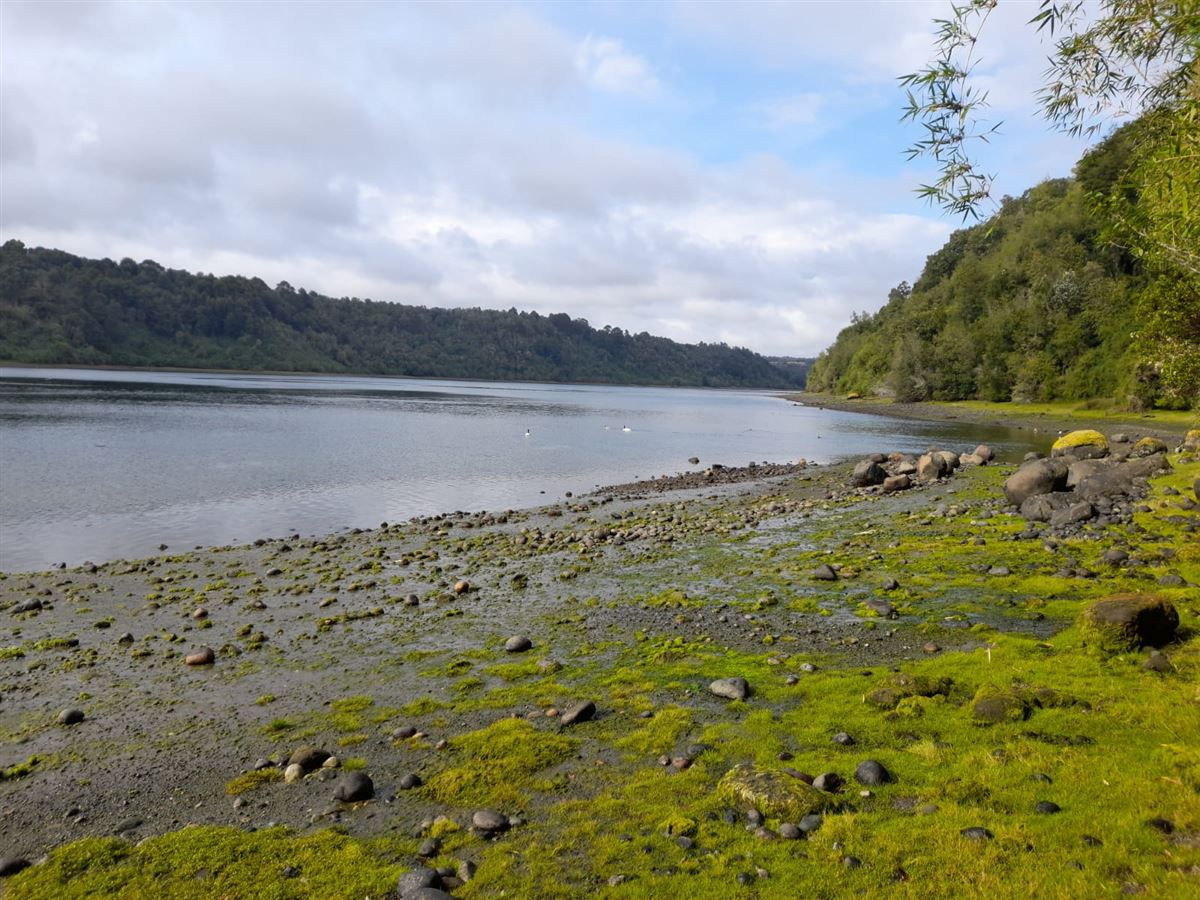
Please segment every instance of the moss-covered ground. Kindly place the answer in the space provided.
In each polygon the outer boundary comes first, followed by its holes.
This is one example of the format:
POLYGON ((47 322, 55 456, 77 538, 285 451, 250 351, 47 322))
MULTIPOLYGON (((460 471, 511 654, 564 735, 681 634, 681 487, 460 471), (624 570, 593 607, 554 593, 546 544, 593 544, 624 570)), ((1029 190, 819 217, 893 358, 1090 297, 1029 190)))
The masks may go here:
MULTIPOLYGON (((595 508, 561 529, 573 536, 558 542, 534 531, 439 533, 394 569, 343 571, 344 584, 424 573, 434 596, 421 637, 388 633, 385 618, 311 613, 309 630, 340 629, 350 647, 390 641, 391 650, 352 691, 316 707, 279 713, 288 686, 281 676, 269 705, 247 704, 263 717, 252 739, 265 752, 302 741, 356 747, 354 765, 373 773, 377 799, 345 811, 340 828, 187 827, 135 844, 117 837, 89 837, 53 849, 46 860, 3 882, 6 897, 385 897, 427 836, 439 836, 434 865, 477 864, 473 878, 453 891, 459 897, 1081 897, 1200 895, 1200 515, 1186 505, 1200 462, 1173 456, 1174 473, 1156 480, 1132 527, 1086 527, 1073 537, 1021 538, 1026 525, 1002 504, 1003 466, 968 469, 940 488, 887 497, 860 492, 824 496, 825 484, 794 481, 695 506, 669 500, 621 511, 621 527, 659 529, 658 538, 615 549, 584 537, 603 525, 595 508), (1179 640, 1165 648, 1166 671, 1147 670, 1144 650, 1110 656, 1085 645, 1076 623, 1087 601, 1121 592, 1155 592, 1180 612, 1179 640), (790 778, 834 772, 844 780, 817 829, 800 841, 781 838, 777 814, 758 830, 720 782, 737 765, 790 778), (477 809, 496 809, 521 821, 511 831, 488 840, 468 828, 477 809), (512 589, 489 611, 451 590, 459 578, 512 589), (708 694, 709 681, 734 675, 748 679, 751 695, 729 702, 708 694), (492 616, 533 638, 529 654, 508 655, 492 616), (564 728, 555 714, 580 698, 595 702, 596 718, 564 728), (859 761, 882 762, 891 781, 863 788, 852 777, 859 761), (397 697, 388 680, 401 670, 424 690, 397 697), (976 700, 997 698, 1001 712, 991 724, 974 713, 976 700), (1113 567, 1102 555, 1124 549, 1138 564, 1113 567), (389 789, 406 770, 422 776, 410 791, 389 789), (821 563, 838 570, 836 582, 811 577, 821 563), (417 734, 392 731, 410 722, 417 734)), ((268 774, 231 772, 224 790, 239 797, 288 796, 274 769, 268 774)), ((205 589, 237 610, 248 599, 235 586, 205 589)), ((316 654, 303 674, 317 679, 340 664, 316 654)), ((313 550, 307 566, 288 560, 305 582, 326 562, 313 550)), ((4 779, 33 777, 16 764, 4 779)))

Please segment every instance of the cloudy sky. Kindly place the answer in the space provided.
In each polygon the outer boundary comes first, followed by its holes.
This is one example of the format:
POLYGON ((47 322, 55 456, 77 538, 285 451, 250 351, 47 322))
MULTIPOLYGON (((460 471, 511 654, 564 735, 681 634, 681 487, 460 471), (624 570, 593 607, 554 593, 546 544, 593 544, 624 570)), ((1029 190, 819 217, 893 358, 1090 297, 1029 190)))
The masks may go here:
MULTIPOLYGON (((895 78, 929 58, 932 17, 947 15, 947 2, 307 3, 125 3, 3 0, 0 11, 0 237, 92 256, 151 258, 171 267, 282 280, 330 294, 428 305, 534 309, 689 341, 723 341, 774 354, 813 355, 859 310, 878 308, 892 285, 917 276, 924 260, 958 224, 921 203, 911 191, 932 173, 902 154, 918 132, 897 120, 903 99, 895 78)), ((1045 177, 1068 174, 1082 147, 1037 121, 1032 96, 1048 52, 1025 25, 1037 3, 1002 0, 981 43, 981 81, 992 90, 992 116, 1007 123, 983 159, 998 175, 998 193, 1016 194, 1045 177)))

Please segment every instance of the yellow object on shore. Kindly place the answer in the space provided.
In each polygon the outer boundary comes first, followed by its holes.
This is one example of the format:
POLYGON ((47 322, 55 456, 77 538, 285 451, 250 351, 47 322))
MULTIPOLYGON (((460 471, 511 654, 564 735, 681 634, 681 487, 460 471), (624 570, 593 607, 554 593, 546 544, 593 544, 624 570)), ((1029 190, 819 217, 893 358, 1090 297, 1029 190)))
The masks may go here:
POLYGON ((1083 429, 1069 432, 1056 440, 1052 446, 1052 452, 1056 455, 1061 455, 1080 447, 1095 447, 1102 450, 1107 450, 1108 446, 1107 438, 1101 432, 1091 429, 1083 429))

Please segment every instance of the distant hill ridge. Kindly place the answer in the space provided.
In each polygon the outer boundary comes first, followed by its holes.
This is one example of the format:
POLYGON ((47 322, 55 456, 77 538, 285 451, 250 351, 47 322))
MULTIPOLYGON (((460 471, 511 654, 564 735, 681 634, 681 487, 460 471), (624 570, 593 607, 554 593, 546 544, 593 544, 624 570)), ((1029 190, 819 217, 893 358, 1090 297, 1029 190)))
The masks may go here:
POLYGON ((0 247, 0 360, 16 363, 205 368, 374 374, 425 377, 721 387, 792 388, 803 385, 803 369, 777 367, 758 353, 720 343, 691 345, 611 327, 599 329, 565 314, 469 309, 443 309, 325 296, 281 283, 273 289, 257 278, 195 274, 151 262, 92 260, 11 240, 0 247))

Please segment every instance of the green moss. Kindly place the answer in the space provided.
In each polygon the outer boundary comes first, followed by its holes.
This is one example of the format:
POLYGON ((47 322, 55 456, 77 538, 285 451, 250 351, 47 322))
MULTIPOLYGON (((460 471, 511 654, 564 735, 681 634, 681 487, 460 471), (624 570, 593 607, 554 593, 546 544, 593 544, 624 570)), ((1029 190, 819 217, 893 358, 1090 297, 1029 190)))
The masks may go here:
POLYGON ((653 716, 645 724, 617 740, 615 745, 635 757, 641 757, 669 753, 676 745, 693 727, 693 715, 691 710, 676 706, 668 706, 657 710, 653 716))
POLYGON ((1082 429, 1072 431, 1058 438, 1052 445, 1052 451, 1068 451, 1075 448, 1086 446, 1094 446, 1103 450, 1108 449, 1108 441, 1104 434, 1096 430, 1090 429, 1082 429))
POLYGON ((21 646, 11 646, 9 647, 0 648, 0 661, 5 660, 19 659, 24 658, 25 653, 21 646))
POLYGON ((432 775, 427 781, 425 792, 438 802, 457 805, 490 804, 502 806, 520 803, 522 799, 521 789, 529 783, 533 776, 571 756, 579 745, 574 739, 539 730, 526 720, 504 719, 486 728, 458 736, 451 741, 454 764, 432 775))
POLYGON ((0 781, 5 781, 12 780, 29 775, 43 763, 42 759, 35 755, 31 755, 24 762, 12 765, 6 768, 0 769, 0 781))
POLYGON ((243 773, 227 783, 224 791, 231 796, 236 796, 253 791, 266 784, 282 780, 282 773, 276 768, 272 767, 243 773))
POLYGON ((166 897, 201 900, 217 897, 259 898, 263 900, 286 900, 311 897, 350 898, 387 895, 402 869, 376 856, 362 843, 331 830, 297 837, 281 827, 248 832, 233 828, 192 826, 133 845, 115 838, 87 838, 52 851, 46 863, 30 868, 6 881, 6 896, 12 900, 65 900, 104 897, 166 897), (293 878, 281 874, 288 867, 299 873, 293 878))

